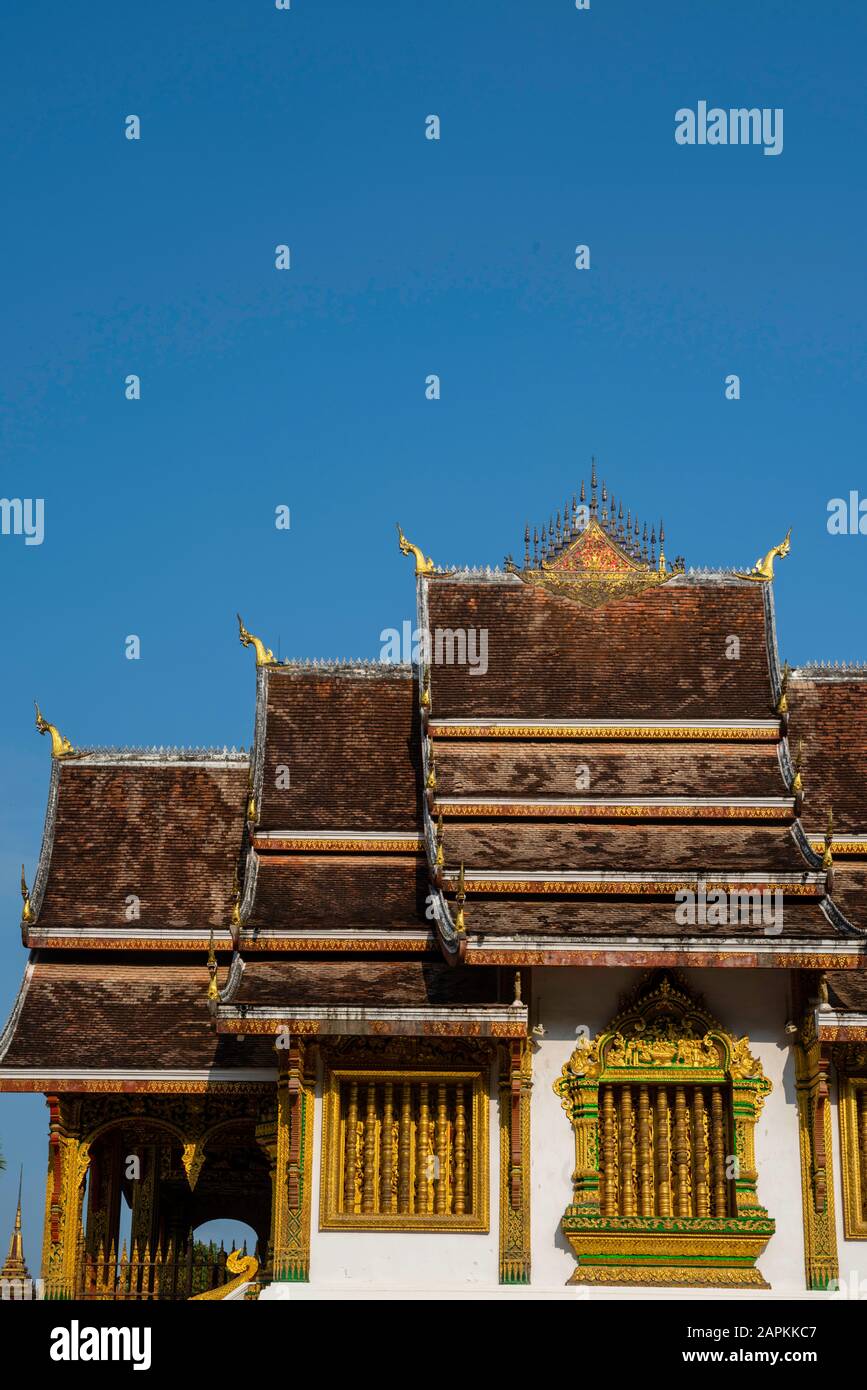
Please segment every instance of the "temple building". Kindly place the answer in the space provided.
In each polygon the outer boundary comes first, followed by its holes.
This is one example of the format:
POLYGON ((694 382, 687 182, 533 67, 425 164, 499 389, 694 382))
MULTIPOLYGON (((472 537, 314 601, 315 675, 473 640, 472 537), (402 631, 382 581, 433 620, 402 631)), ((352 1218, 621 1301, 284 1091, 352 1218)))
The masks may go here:
POLYGON ((49 1113, 42 1277, 54 1297, 192 1297, 192 1232, 211 1219, 243 1220, 257 1233, 256 1253, 232 1255, 203 1296, 292 1297, 311 1290, 550 1288, 727 1289, 795 1294, 857 1277, 867 1236, 867 668, 781 665, 775 636, 773 566, 789 553, 790 536, 744 572, 689 568, 596 481, 496 569, 441 569, 399 530, 400 551, 414 563, 417 612, 413 662, 281 661, 240 622, 240 639, 256 662, 252 751, 78 748, 37 710, 52 755, 42 851, 29 889, 22 874, 24 981, 0 1041, 0 1090, 44 1093, 49 1113))

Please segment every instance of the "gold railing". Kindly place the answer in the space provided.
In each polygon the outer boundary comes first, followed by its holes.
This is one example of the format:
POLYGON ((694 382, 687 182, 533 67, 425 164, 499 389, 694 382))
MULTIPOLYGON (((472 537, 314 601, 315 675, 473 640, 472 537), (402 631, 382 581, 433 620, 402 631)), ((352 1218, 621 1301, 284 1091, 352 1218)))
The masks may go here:
POLYGON ((601 1210, 602 1216, 725 1217, 731 1213, 732 1150, 729 1095, 725 1086, 602 1084, 599 1095, 601 1210))
POLYGON ((226 1271, 227 1255, 222 1247, 186 1242, 177 1246, 171 1240, 164 1249, 159 1246, 152 1249, 149 1243, 134 1243, 128 1255, 125 1241, 118 1257, 114 1245, 107 1250, 101 1245, 95 1253, 85 1253, 80 1268, 76 1298, 117 1301, 181 1301, 220 1288, 230 1278, 226 1271))

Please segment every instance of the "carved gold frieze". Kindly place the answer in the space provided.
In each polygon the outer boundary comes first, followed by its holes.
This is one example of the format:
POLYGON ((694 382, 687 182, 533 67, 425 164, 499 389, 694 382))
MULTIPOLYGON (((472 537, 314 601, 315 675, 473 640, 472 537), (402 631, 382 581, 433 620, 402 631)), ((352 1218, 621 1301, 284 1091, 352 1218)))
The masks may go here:
MULTIPOLYGON (((467 877, 466 882, 466 894, 532 895, 575 895, 662 896, 673 897, 676 892, 695 889, 696 881, 695 877, 669 880, 600 878, 583 880, 559 879, 526 879, 499 877, 467 877)), ((768 881, 760 883, 740 883, 733 880, 708 880, 703 882, 706 893, 729 890, 779 892, 788 897, 822 898, 823 887, 818 883, 768 881)))
POLYGON ((668 572, 661 552, 657 569, 634 558, 592 517, 576 539, 554 560, 543 559, 539 566, 527 565, 521 570, 509 559, 505 568, 531 589, 593 608, 637 596, 648 590, 662 588, 675 574, 682 573, 682 567, 668 572))
POLYGON ((431 737, 442 739, 509 739, 586 740, 718 741, 779 742, 779 726, 757 726, 651 725, 630 724, 601 726, 597 724, 551 724, 528 722, 521 724, 442 724, 430 723, 428 731, 431 737))
POLYGON ((384 853, 417 855, 425 849, 423 836, 386 838, 346 837, 288 836, 253 837, 253 847, 257 852, 266 854, 270 852, 353 853, 379 854, 384 853))
POLYGON ((530 804, 515 802, 501 804, 480 801, 461 803, 436 803, 434 813, 450 818, 551 818, 637 820, 753 820, 790 821, 792 816, 791 804, 770 807, 760 806, 700 806, 687 804, 625 805, 608 805, 589 802, 542 802, 530 804))

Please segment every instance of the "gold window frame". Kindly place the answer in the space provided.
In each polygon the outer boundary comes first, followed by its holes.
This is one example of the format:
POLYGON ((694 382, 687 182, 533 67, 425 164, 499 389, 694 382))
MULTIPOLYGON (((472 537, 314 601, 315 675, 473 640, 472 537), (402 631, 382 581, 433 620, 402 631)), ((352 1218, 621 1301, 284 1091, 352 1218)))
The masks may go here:
MULTIPOLYGON (((842 1072, 838 1074, 842 1185, 845 1235, 848 1240, 867 1240, 867 1218, 865 1218, 864 1187, 867 1171, 862 1172, 861 1151, 858 1116, 858 1093, 867 1091, 867 1077, 851 1077, 842 1072)), ((863 1168, 867 1169, 867 1153, 865 1155, 863 1168)))
MULTIPOLYGON (((560 1225, 576 1256, 577 1267, 568 1283, 681 1287, 769 1287, 755 1266, 776 1226, 758 1200, 754 1132, 770 1084, 746 1037, 738 1038, 724 1030, 680 977, 664 971, 647 975, 608 1026, 593 1040, 582 1038, 553 1085, 574 1128, 575 1162, 572 1197, 560 1225), (640 1209, 618 1210, 605 1183, 615 1148, 613 1094, 616 1086, 682 1091, 712 1087, 727 1095, 726 1121, 731 1138, 719 1160, 737 1159, 735 1175, 727 1181, 727 1214, 678 1214, 675 1204, 667 1214, 639 1215, 640 1209)), ((645 1142, 629 1143, 629 1172, 639 1172, 650 1158, 645 1142)), ((666 1143, 666 1164, 675 1151, 666 1143)))
POLYGON ((428 1069, 378 1068, 367 1066, 330 1066, 326 1064, 324 1075, 319 1230, 324 1231, 394 1231, 476 1233, 489 1231, 489 1074, 485 1068, 428 1069), (459 1215, 436 1213, 347 1213, 339 1209, 344 1175, 344 1123, 341 1115, 340 1090, 342 1083, 358 1082, 360 1094, 365 1085, 392 1082, 396 1085, 425 1082, 431 1085, 464 1083, 468 1088, 472 1143, 467 1156, 468 1190, 472 1203, 472 1212, 459 1215))

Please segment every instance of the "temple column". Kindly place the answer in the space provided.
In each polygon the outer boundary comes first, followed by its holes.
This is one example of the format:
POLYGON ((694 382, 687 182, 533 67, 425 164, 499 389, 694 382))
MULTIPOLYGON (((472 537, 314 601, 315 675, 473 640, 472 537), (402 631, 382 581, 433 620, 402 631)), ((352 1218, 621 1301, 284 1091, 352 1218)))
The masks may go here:
POLYGON ((117 1247, 119 1228, 121 1189, 120 1178, 120 1132, 113 1130, 95 1145, 90 1164, 86 1224, 86 1252, 96 1259, 102 1249, 107 1256, 112 1246, 117 1247))
POLYGON ((42 1264, 46 1298, 74 1298, 83 1246, 82 1212, 84 1184, 89 1162, 89 1148, 81 1140, 81 1103, 79 1097, 46 1096, 49 1109, 49 1148, 42 1264))
POLYGON ((278 1047, 279 1070, 274 1118, 257 1126, 257 1140, 268 1157, 272 1192, 270 1243, 267 1273, 276 1281, 306 1282, 309 1278, 313 1120, 315 1097, 315 1078, 311 1070, 312 1063, 301 1037, 286 1034, 286 1046, 278 1047))
POLYGON ((832 1129, 829 1083, 831 1060, 830 1049, 819 1044, 815 1021, 816 1000, 809 1000, 804 1004, 802 1022, 795 1047, 796 1089, 798 1108, 805 1252, 806 1284, 809 1290, 824 1290, 832 1279, 839 1279, 839 1269, 833 1192, 832 1129))
POLYGON ((131 1241, 137 1248, 153 1251, 156 1243, 159 1169, 160 1165, 160 1147, 158 1143, 136 1144, 136 1151, 141 1165, 139 1175, 132 1188, 131 1241))
POLYGON ((499 1082, 500 1152, 500 1283, 529 1285, 531 1274, 530 1217, 530 1098, 532 1083, 532 1056, 530 1040, 522 1039, 500 1048, 499 1082))

